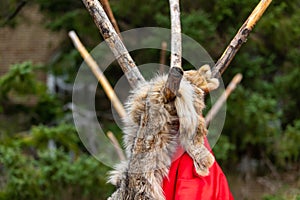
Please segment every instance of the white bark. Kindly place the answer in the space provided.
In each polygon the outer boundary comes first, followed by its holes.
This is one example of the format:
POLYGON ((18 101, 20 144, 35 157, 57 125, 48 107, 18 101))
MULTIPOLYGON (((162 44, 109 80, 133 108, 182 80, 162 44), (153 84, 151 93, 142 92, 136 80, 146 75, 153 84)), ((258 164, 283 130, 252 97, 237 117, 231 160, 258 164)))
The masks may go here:
POLYGON ((181 60, 182 53, 182 49, 181 32, 180 15, 180 11, 179 0, 169 0, 170 6, 171 26, 171 68, 174 67, 182 68, 182 58, 181 60))

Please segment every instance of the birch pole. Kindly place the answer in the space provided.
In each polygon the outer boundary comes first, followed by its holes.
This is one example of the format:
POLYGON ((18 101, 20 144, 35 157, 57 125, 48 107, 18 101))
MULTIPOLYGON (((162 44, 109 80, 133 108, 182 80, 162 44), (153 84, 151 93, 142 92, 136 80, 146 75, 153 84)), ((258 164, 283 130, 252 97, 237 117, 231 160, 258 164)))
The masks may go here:
POLYGON ((120 37, 121 37, 120 32, 120 30, 116 20, 111 9, 109 2, 109 0, 100 0, 101 3, 103 7, 111 22, 113 26, 116 31, 116 32, 119 36, 120 37))
POLYGON ((167 81, 165 85, 164 92, 165 98, 166 96, 166 102, 171 101, 175 98, 180 85, 181 80, 183 75, 182 64, 182 49, 181 32, 180 15, 180 11, 179 0, 169 0, 170 7, 171 25, 171 58, 170 69, 167 81))
POLYGON ((145 80, 139 71, 135 63, 118 35, 112 25, 104 10, 98 0, 82 0, 84 4, 88 10, 100 32, 110 48, 122 69, 128 81, 132 88, 135 88, 139 82, 144 82, 145 80))
POLYGON ((242 74, 238 73, 238 74, 234 76, 234 77, 227 87, 226 89, 219 98, 209 111, 206 116, 205 118, 206 126, 208 126, 211 121, 215 116, 218 112, 231 93, 236 87, 240 82, 242 79, 242 74))
POLYGON ((171 26, 171 68, 176 67, 182 69, 182 61, 181 57, 182 55, 182 48, 181 33, 180 14, 180 9, 179 0, 169 0, 170 6, 171 26))
POLYGON ((241 27, 224 52, 215 65, 213 69, 212 76, 217 78, 220 77, 227 68, 237 52, 240 48, 242 44, 246 42, 247 38, 257 22, 261 17, 267 8, 270 4, 272 0, 261 0, 259 3, 241 27))
POLYGON ((115 93, 112 87, 101 70, 96 62, 88 52, 84 46, 79 39, 75 32, 76 31, 69 31, 69 36, 72 40, 74 44, 74 45, 81 55, 96 77, 103 88, 108 97, 112 103, 112 104, 121 118, 123 118, 127 115, 122 104, 115 93))

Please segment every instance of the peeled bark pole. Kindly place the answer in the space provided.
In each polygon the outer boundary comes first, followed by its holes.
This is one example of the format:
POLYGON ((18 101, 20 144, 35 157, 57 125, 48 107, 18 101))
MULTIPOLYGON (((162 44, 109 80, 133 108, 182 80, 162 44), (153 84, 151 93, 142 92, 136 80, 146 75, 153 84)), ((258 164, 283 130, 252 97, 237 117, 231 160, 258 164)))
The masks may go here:
POLYGON ((100 0, 101 3, 103 7, 111 22, 118 35, 121 37, 120 33, 120 29, 119 28, 116 20, 111 9, 110 5, 108 0, 100 0))
POLYGON ((178 91, 183 74, 182 66, 182 58, 181 60, 182 52, 181 30, 180 17, 180 13, 179 0, 169 0, 170 7, 171 25, 171 67, 169 72, 168 77, 164 90, 164 94, 166 98, 167 102, 170 101, 174 100, 178 91))
POLYGON ((98 0, 82 0, 89 12, 93 18, 96 25, 100 31, 100 32, 110 48, 122 69, 127 78, 131 87, 135 88, 138 83, 145 81, 143 77, 136 66, 135 63, 118 35, 113 27, 101 5, 98 0))
POLYGON ((270 4, 272 0, 261 0, 245 22, 241 27, 224 52, 219 60, 218 60, 213 69, 212 76, 217 78, 220 77, 229 65, 232 60, 237 52, 240 48, 242 44, 246 42, 247 38, 255 25, 270 4))
POLYGON ((182 68, 181 63, 182 65, 182 58, 181 60, 182 53, 182 49, 181 32, 180 15, 180 11, 179 0, 169 0, 170 5, 171 25, 171 68, 176 67, 181 69, 182 68))
POLYGON ((231 82, 229 84, 226 89, 222 94, 217 101, 212 107, 207 114, 205 118, 206 124, 207 127, 211 121, 215 116, 218 112, 231 93, 236 87, 240 82, 242 79, 242 74, 238 73, 240 74, 235 75, 231 82))
POLYGON ((126 113, 122 104, 119 100, 110 84, 96 62, 91 56, 83 45, 74 31, 69 31, 69 36, 72 40, 74 44, 74 45, 84 59, 85 61, 91 69, 94 74, 100 83, 108 97, 109 98, 120 117, 122 118, 126 116, 126 113))

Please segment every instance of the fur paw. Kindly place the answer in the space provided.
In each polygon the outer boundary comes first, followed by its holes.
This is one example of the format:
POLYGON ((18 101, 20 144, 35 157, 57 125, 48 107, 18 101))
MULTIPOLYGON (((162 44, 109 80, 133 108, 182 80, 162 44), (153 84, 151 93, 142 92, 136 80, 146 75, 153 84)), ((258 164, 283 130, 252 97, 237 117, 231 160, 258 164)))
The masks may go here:
POLYGON ((201 176, 205 176, 209 175, 209 169, 213 164, 215 160, 213 155, 210 152, 207 156, 199 160, 199 162, 194 161, 194 164, 197 174, 201 176))
POLYGON ((204 65, 198 70, 200 74, 204 77, 206 84, 203 89, 207 92, 211 91, 217 88, 218 88, 219 84, 219 82, 217 78, 212 77, 212 73, 209 65, 205 64, 207 65, 204 65))
POLYGON ((212 73, 210 68, 209 65, 203 65, 199 70, 195 71, 196 70, 185 71, 184 73, 184 77, 193 84, 202 89, 203 91, 208 92, 218 88, 219 84, 219 80, 216 78, 212 77, 212 73))

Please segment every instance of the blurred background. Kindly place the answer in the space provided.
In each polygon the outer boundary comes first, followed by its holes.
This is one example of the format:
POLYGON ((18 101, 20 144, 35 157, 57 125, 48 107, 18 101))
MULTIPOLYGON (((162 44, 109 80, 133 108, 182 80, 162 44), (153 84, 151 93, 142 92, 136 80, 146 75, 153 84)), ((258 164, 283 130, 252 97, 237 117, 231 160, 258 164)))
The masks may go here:
MULTIPOLYGON (((0 7, 0 199, 63 199, 67 200, 95 199, 99 200, 106 199, 114 189, 111 185, 106 183, 108 168, 90 155, 81 142, 75 129, 70 108, 74 78, 83 60, 67 35, 68 31, 75 30, 89 51, 103 40, 92 19, 80 0, 1 0, 0 7)), ((222 77, 226 86, 236 73, 242 73, 244 78, 227 101, 227 114, 224 128, 221 136, 213 150, 217 159, 228 179, 232 192, 236 199, 261 199, 265 200, 300 199, 300 41, 300 0, 277 0, 272 3, 254 29, 247 41, 237 54, 229 68, 222 77)), ((203 1, 181 0, 182 32, 193 38, 205 48, 216 62, 230 41, 259 0, 221 0, 203 1)), ((154 0, 143 1, 135 0, 111 0, 110 4, 121 31, 148 26, 170 28, 170 22, 168 1, 154 0)), ((100 85, 95 98, 98 117, 103 129, 112 131, 119 140, 122 135, 121 130, 115 123, 112 116, 110 103, 100 85)), ((139 50, 131 53, 137 65, 159 61, 160 50, 139 50)), ((115 61, 104 73, 113 86, 123 74, 115 61)), ((190 69, 189 64, 184 62, 184 69, 190 69)))

